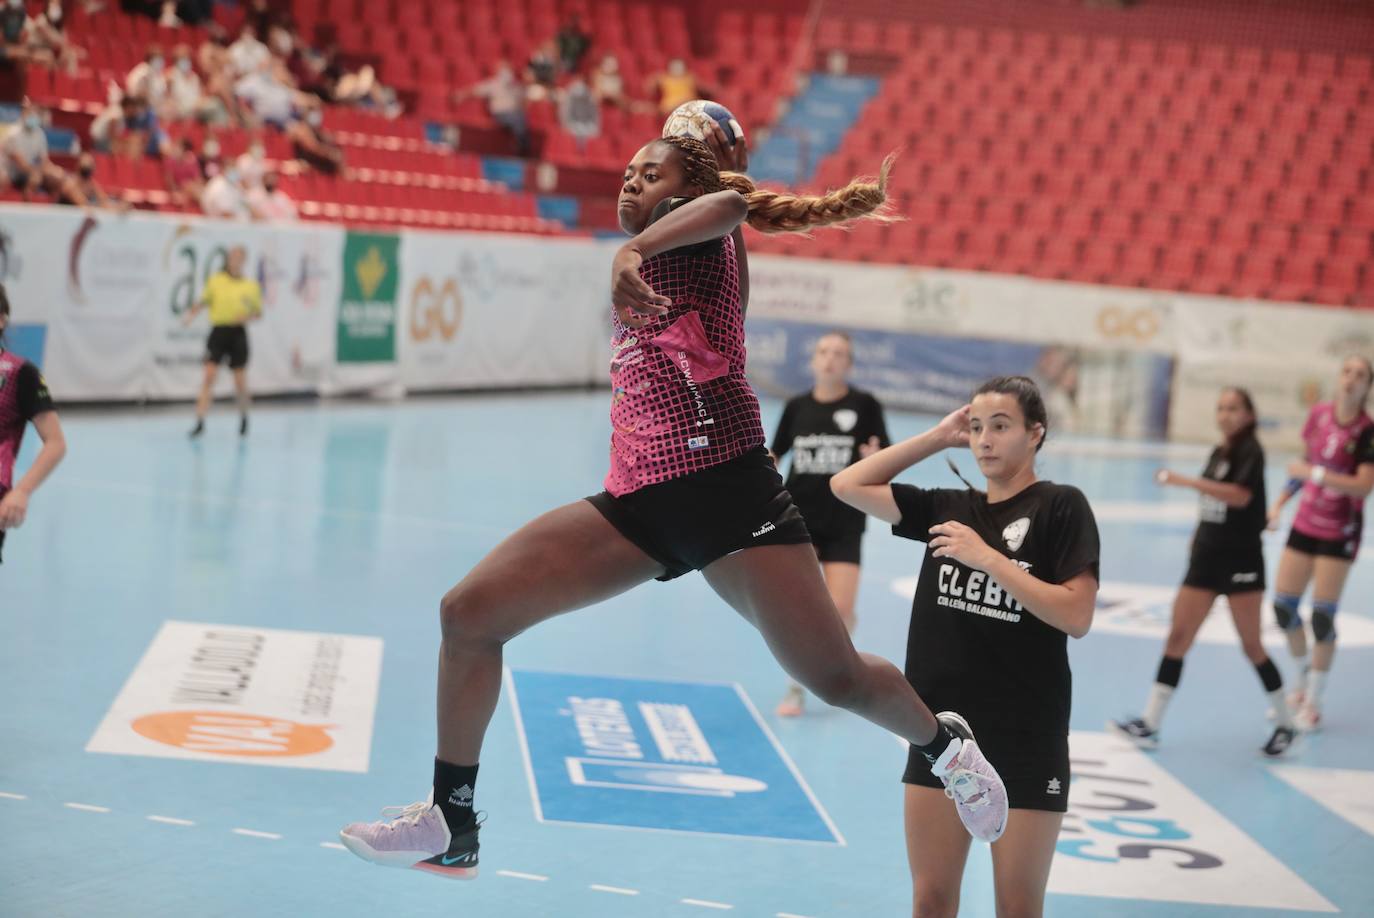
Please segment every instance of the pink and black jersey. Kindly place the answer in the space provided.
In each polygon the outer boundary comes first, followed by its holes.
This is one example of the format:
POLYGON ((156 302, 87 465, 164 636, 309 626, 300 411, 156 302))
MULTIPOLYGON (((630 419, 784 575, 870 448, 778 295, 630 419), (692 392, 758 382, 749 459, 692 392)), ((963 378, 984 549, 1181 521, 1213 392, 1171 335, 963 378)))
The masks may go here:
MULTIPOLYGON (((1362 411, 1350 424, 1342 425, 1337 421, 1334 403, 1323 403, 1313 408, 1303 429, 1307 463, 1340 475, 1354 475, 1362 463, 1374 463, 1374 419, 1362 411)), ((1360 539, 1363 520, 1363 501, 1310 481, 1304 485, 1300 503, 1293 525, 1294 530, 1312 538, 1330 541, 1360 539)))
POLYGON ((745 377, 746 348, 737 259, 733 239, 728 237, 647 258, 639 274, 656 292, 671 299, 670 312, 643 327, 631 330, 615 319, 610 372, 612 385, 610 470, 604 488, 616 498, 649 485, 685 476, 733 459, 765 443, 757 397, 745 377))
POLYGON ((16 459, 28 422, 40 413, 54 409, 49 391, 36 366, 13 353, 0 349, 0 496, 11 488, 16 459))

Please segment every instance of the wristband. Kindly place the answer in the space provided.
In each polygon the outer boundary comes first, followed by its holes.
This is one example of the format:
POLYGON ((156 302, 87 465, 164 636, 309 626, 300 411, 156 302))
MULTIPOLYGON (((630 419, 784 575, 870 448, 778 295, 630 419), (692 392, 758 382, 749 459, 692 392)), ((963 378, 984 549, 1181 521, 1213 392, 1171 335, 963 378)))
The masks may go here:
POLYGON ((1297 478, 1290 478, 1286 483, 1283 489, 1283 493, 1285 497, 1291 497, 1301 491, 1304 485, 1304 480, 1297 478))
POLYGON ((1314 466, 1311 471, 1309 479, 1312 483, 1319 486, 1323 484, 1325 478, 1327 473, 1327 468, 1320 466, 1314 466))

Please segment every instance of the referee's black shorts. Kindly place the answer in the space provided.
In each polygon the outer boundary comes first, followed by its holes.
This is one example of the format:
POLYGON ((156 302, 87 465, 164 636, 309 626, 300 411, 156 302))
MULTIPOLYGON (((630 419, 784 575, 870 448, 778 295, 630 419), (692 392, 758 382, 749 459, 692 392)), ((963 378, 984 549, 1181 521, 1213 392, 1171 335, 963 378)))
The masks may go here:
POLYGON ((229 326, 214 326, 207 341, 205 359, 205 363, 220 364, 227 362, 231 369, 242 369, 247 365, 249 357, 249 343, 246 329, 239 324, 229 326))

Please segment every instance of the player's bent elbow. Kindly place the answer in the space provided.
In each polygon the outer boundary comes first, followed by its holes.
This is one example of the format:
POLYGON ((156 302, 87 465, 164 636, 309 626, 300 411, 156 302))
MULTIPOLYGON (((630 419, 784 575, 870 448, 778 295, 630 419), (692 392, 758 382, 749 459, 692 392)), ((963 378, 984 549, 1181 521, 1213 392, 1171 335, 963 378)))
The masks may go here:
POLYGON ((1093 606, 1089 606, 1086 610, 1078 611, 1074 616, 1066 633, 1074 639, 1081 639, 1090 632, 1095 610, 1093 606))

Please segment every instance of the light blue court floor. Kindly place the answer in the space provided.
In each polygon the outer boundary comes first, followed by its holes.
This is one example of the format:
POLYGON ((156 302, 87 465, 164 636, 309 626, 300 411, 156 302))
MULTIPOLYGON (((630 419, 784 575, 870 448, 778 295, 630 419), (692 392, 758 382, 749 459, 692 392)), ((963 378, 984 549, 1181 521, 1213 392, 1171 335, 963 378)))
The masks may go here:
MULTIPOLYGON (((771 713, 785 683, 760 640, 695 577, 649 586, 525 634, 507 648, 508 684, 485 745, 477 805, 488 812, 480 880, 466 884, 366 865, 335 845, 339 826, 424 797, 431 776, 438 597, 504 535, 539 512, 598 490, 606 459, 605 396, 580 393, 413 400, 402 404, 264 404, 245 444, 223 408, 200 443, 187 442, 188 410, 68 413, 69 458, 31 504, 29 522, 9 538, 0 588, 0 915, 19 916, 415 915, 697 918, 715 913, 764 918, 910 915, 901 813, 902 744, 851 715, 814 705, 805 719, 782 722, 771 713)), ((1140 706, 1160 653, 1172 589, 1182 575, 1194 510, 1185 493, 1155 488, 1151 474, 1163 463, 1195 471, 1204 449, 1050 438, 1041 474, 1079 485, 1095 503, 1104 542, 1102 605, 1091 636, 1073 644, 1075 777, 1047 909, 1053 916, 1271 916, 1309 913, 1374 914, 1374 619, 1374 557, 1357 563, 1340 617, 1342 643, 1328 691, 1325 729, 1279 765, 1256 754, 1267 733, 1259 686, 1220 609, 1188 659, 1160 751, 1146 756, 1106 737, 1103 722, 1140 706)), ((919 547, 869 528, 856 643, 901 662, 919 547)), ((963 887, 963 915, 994 914, 988 849, 975 846, 963 887)), ((941 463, 910 476, 920 485, 955 485, 941 463)), ((893 416, 894 435, 917 433, 929 419, 893 416)), ((1279 486, 1282 457, 1273 456, 1269 485, 1279 486)), ((1269 635, 1286 677, 1293 668, 1269 635)))

